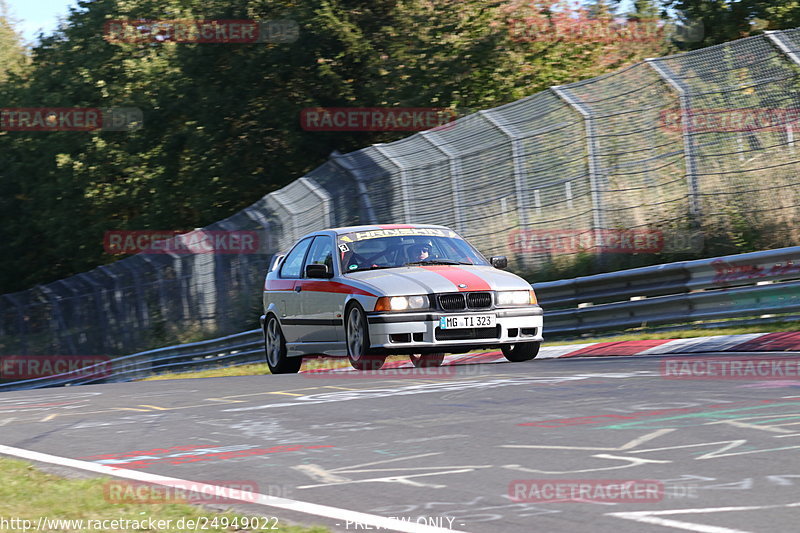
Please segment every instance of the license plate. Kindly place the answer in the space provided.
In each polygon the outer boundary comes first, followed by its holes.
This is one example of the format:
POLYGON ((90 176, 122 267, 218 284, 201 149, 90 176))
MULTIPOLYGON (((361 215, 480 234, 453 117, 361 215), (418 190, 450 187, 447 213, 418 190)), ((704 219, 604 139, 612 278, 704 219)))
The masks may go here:
POLYGON ((440 329, 461 329, 474 328, 495 327, 496 323, 496 315, 458 315, 454 316, 440 317, 440 329))

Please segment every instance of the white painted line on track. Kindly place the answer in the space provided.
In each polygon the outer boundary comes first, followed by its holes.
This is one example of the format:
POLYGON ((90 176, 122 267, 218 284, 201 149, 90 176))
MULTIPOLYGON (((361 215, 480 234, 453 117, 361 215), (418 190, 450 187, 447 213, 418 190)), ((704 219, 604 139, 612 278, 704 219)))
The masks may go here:
POLYGON ((750 533, 747 531, 717 526, 660 518, 665 515, 698 514, 705 514, 740 511, 749 511, 800 506, 800 502, 782 505, 776 505, 706 508, 696 508, 665 510, 624 512, 606 513, 606 516, 611 516, 631 520, 638 522, 686 530, 701 533, 750 533))
POLYGON ((129 479, 169 487, 175 487, 176 483, 197 488, 191 491, 201 494, 220 493, 215 491, 223 489, 227 499, 235 500, 322 517, 339 520, 360 526, 372 526, 389 530, 411 533, 464 533, 457 530, 423 524, 311 503, 222 487, 127 469, 111 467, 90 462, 57 456, 8 446, 0 445, 0 454, 46 463, 88 471, 115 477, 129 479))

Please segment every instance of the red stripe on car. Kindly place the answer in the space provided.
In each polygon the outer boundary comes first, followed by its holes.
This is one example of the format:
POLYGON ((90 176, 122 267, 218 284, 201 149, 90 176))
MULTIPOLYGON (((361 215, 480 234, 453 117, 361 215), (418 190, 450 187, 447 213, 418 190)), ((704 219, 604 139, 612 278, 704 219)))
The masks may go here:
POLYGON ((487 282, 478 276, 461 268, 454 266, 436 266, 421 266, 426 270, 436 273, 444 277, 453 283, 461 292, 470 291, 477 291, 492 290, 487 282), (459 284, 463 284, 467 287, 459 287, 459 284))
POLYGON ((376 295, 367 291, 342 283, 330 281, 306 280, 297 280, 297 283, 302 286, 303 290, 315 292, 339 293, 346 294, 353 294, 369 296, 376 296, 376 295))

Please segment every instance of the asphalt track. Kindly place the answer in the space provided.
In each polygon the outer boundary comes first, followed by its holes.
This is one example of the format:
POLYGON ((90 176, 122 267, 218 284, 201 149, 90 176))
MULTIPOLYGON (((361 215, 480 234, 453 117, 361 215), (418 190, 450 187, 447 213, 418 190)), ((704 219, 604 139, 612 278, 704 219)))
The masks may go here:
MULTIPOLYGON (((797 531, 800 504, 800 378, 776 380, 664 379, 661 356, 637 356, 458 365, 423 376, 403 370, 220 378, 115 384, 4 393, 0 397, 0 445, 112 466, 123 472, 140 472, 217 484, 251 481, 263 494, 453 530, 475 532, 624 532, 684 530, 713 533, 797 531), (630 482, 627 493, 612 492, 622 481, 630 482), (591 486, 594 496, 574 490, 591 486)), ((241 502, 235 508, 248 515, 278 516, 283 523, 322 524, 334 531, 363 531, 380 527, 288 509, 241 502)), ((704 354, 732 359, 759 357, 796 359, 800 354, 725 354, 704 354)), ((50 471, 72 471, 47 465, 50 471)))

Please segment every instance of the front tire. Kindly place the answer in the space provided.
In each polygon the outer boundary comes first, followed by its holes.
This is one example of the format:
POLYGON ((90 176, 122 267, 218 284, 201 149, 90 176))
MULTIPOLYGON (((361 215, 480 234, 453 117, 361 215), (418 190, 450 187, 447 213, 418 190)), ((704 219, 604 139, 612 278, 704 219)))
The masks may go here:
POLYGON ((410 354, 409 358, 413 365, 418 368, 438 367, 441 366, 446 353, 440 352, 439 353, 419 354, 410 354))
POLYGON ((381 356, 368 353, 370 343, 366 316, 362 308, 358 304, 354 304, 348 309, 345 325, 345 330, 348 358, 352 367, 358 370, 379 370, 383 366, 386 356, 381 356))
POLYGON ((526 343, 519 343, 507 345, 502 345, 501 349, 506 359, 512 362, 521 362, 534 359, 539 353, 541 342, 528 342, 526 343))
POLYGON ((271 314, 264 329, 265 356, 267 364, 272 374, 297 373, 302 365, 302 357, 288 357, 285 340, 277 318, 271 314))

